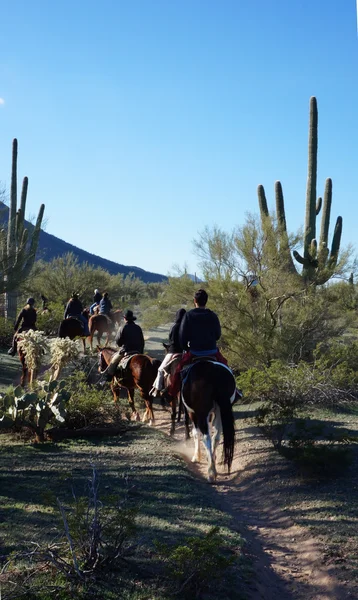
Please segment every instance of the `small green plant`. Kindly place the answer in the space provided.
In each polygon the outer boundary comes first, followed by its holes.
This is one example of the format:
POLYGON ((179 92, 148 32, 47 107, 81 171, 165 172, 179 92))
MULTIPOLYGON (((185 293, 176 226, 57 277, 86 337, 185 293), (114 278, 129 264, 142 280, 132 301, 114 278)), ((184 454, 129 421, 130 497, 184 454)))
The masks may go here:
POLYGON ((86 374, 81 371, 76 371, 66 379, 66 388, 71 392, 71 397, 67 406, 66 425, 71 428, 75 429, 92 425, 102 425, 110 423, 115 423, 121 420, 120 414, 113 401, 112 394, 107 390, 99 390, 94 386, 86 384, 86 374))
POLYGON ((225 545, 218 527, 214 527, 203 537, 196 536, 188 538, 184 544, 173 547, 156 542, 156 547, 157 551, 164 563, 167 571, 170 578, 175 580, 177 586, 176 595, 180 594, 182 598, 196 598, 200 597, 201 593, 210 588, 214 582, 222 579, 233 564, 236 558, 225 545))

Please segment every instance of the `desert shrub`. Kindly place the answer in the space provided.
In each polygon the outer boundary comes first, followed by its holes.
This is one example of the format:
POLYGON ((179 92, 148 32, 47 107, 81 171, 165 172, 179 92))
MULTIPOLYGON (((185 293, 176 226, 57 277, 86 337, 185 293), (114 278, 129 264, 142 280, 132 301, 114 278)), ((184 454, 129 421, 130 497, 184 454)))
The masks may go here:
POLYGON ((128 482, 123 479, 124 487, 121 497, 101 494, 97 470, 93 467, 87 488, 82 496, 78 496, 72 486, 71 501, 64 503, 51 497, 50 501, 58 511, 58 524, 55 538, 48 544, 34 544, 29 551, 10 555, 2 571, 2 599, 16 598, 48 600, 53 597, 59 600, 74 598, 102 597, 105 581, 109 580, 109 589, 115 572, 120 573, 128 569, 128 563, 123 560, 131 553, 136 533, 136 521, 137 509, 131 505, 128 492, 128 482))
POLYGON ((57 336, 60 324, 64 317, 64 308, 62 302, 51 302, 50 308, 48 312, 43 312, 39 309, 37 316, 37 325, 38 329, 42 330, 46 335, 51 336, 57 336))
POLYGON ((81 371, 76 371, 66 379, 66 389, 72 394, 67 407, 66 425, 71 428, 78 428, 85 427, 89 425, 100 425, 117 422, 121 419, 120 414, 113 401, 112 393, 108 390, 100 390, 86 383, 86 374, 81 371))
POLYGON ((341 430, 335 430, 330 424, 323 421, 318 421, 307 418, 294 420, 287 435, 287 444, 282 446, 280 450, 283 455, 293 461, 307 473, 314 475, 319 475, 334 476, 343 472, 352 462, 353 455, 349 443, 358 441, 357 436, 350 435, 347 431, 341 430))
POLYGON ((191 598, 200 597, 201 593, 211 588, 224 578, 229 568, 236 560, 236 556, 224 541, 220 533, 219 527, 213 527, 204 537, 197 536, 188 538, 185 543, 172 547, 156 542, 156 548, 163 562, 171 580, 175 582, 177 587, 175 595, 180 594, 180 598, 191 598))
POLYGON ((271 440, 275 447, 280 448, 283 442, 287 437, 292 424, 303 412, 318 406, 336 407, 357 397, 358 389, 357 373, 353 368, 355 364, 357 348, 351 348, 338 345, 333 346, 330 354, 322 354, 312 365, 302 361, 295 365, 289 365, 281 361, 272 361, 269 367, 262 369, 254 368, 242 373, 238 380, 239 386, 243 389, 246 402, 260 402, 257 412, 257 422, 271 440))
POLYGON ((7 347, 11 346, 14 333, 14 328, 13 323, 6 319, 2 317, 0 317, 0 347, 7 347))

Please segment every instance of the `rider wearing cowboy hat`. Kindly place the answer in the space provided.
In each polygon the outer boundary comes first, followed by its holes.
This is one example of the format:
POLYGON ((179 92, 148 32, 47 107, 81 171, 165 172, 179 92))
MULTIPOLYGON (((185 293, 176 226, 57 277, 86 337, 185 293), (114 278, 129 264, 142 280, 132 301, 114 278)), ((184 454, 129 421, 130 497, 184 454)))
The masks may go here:
POLYGON ((144 336, 141 327, 135 323, 136 318, 133 314, 133 310, 127 310, 124 315, 124 324, 120 327, 116 336, 115 340, 120 349, 113 356, 110 364, 108 367, 103 373, 107 381, 111 380, 115 374, 121 359, 128 354, 137 354, 135 353, 143 354, 144 348, 144 336))

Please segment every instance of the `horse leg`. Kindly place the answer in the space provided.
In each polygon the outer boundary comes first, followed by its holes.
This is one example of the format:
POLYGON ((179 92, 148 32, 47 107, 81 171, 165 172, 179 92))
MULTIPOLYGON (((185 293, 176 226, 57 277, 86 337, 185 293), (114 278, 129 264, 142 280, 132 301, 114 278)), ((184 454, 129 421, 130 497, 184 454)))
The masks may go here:
POLYGON ((149 421, 149 426, 153 426, 155 418, 154 416, 152 404, 152 400, 149 394, 145 394, 143 391, 141 394, 146 406, 146 409, 143 416, 142 421, 143 422, 149 421))
POLYGON ((212 449, 214 465, 215 467, 216 459, 216 450, 220 440, 223 430, 222 426, 221 411, 217 405, 214 413, 212 413, 213 417, 211 422, 212 428, 212 449))
POLYGON ((85 355, 86 349, 86 339, 84 336, 83 341, 83 349, 85 355))
POLYGON ((25 363, 23 361, 22 366, 22 373, 21 377, 20 386, 23 387, 25 386, 26 379, 28 370, 25 363))
POLYGON ((173 436, 175 432, 176 413, 177 399, 178 398, 174 397, 171 402, 171 420, 170 435, 173 436))
POLYGON ((184 415, 185 433, 185 441, 187 441, 190 439, 189 424, 189 415, 187 410, 184 406, 184 415))
POLYGON ((198 428, 197 429, 197 424, 192 415, 193 414, 189 414, 193 424, 193 428, 194 450, 194 454, 192 460, 192 462, 200 462, 201 455, 200 448, 200 432, 198 428))
MULTIPOLYGON (((214 455, 212 445, 212 441, 209 429, 207 433, 203 434, 203 440, 207 455, 208 467, 207 476, 210 483, 214 482, 217 476, 217 472, 216 471, 214 455)), ((210 414, 207 419, 208 421, 208 428, 210 425, 210 414)))
POLYGON ((178 409, 178 417, 177 422, 179 423, 181 419, 181 416, 183 405, 181 397, 181 395, 179 396, 178 409))
POLYGON ((132 410, 132 413, 131 418, 136 421, 139 421, 140 419, 139 413, 138 412, 135 408, 134 399, 134 388, 130 388, 132 389, 128 389, 128 398, 129 404, 132 410))

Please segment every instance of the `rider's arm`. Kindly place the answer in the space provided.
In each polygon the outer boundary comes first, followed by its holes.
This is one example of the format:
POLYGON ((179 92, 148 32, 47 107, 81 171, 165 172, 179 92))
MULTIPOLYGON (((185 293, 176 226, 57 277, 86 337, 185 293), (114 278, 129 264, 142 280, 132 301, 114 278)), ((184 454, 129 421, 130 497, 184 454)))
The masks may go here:
POLYGON ((18 316, 16 321, 14 325, 14 330, 16 331, 19 327, 19 325, 23 317, 23 309, 22 309, 18 316))
POLYGON ((66 306, 66 308, 64 314, 64 319, 66 319, 68 315, 70 303, 69 301, 66 306))
POLYGON ((220 339, 221 335, 221 328, 219 319, 215 313, 215 315, 216 319, 214 320, 216 321, 215 326, 215 334, 217 342, 220 339))
POLYGON ((142 345, 140 350, 142 354, 144 352, 144 348, 145 342, 143 332, 141 328, 140 332, 141 336, 141 341, 142 345))
POLYGON ((124 343, 125 342, 123 332, 123 325, 118 331, 116 337, 115 336, 115 341, 118 346, 122 346, 124 343))
POLYGON ((180 326, 179 333, 179 341, 180 345, 183 350, 186 350, 188 345, 189 339, 188 340, 189 331, 188 316, 188 312, 183 318, 180 326))

